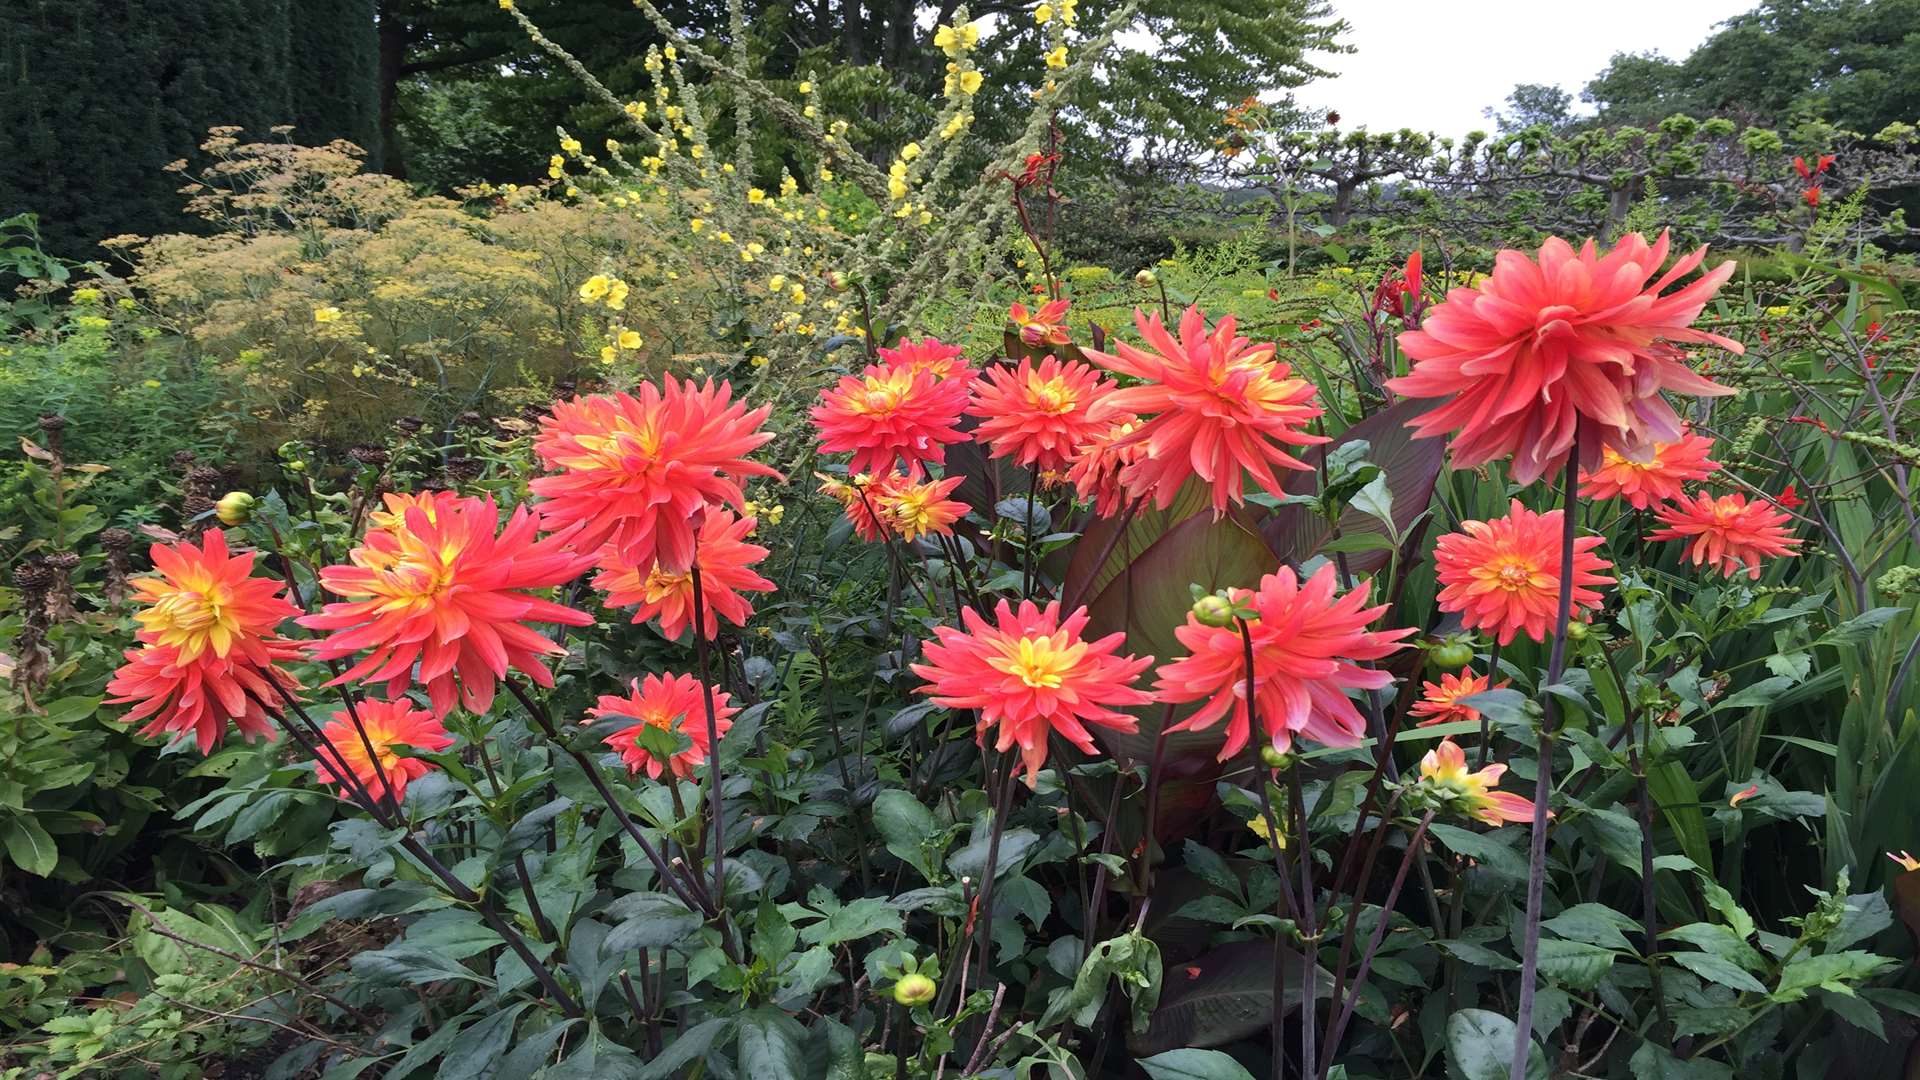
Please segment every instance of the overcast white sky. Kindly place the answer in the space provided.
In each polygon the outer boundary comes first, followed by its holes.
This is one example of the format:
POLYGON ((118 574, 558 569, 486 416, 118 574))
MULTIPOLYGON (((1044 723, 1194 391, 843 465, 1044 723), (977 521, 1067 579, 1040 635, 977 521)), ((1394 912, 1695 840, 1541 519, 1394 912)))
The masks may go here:
POLYGON ((1358 52, 1317 59, 1320 66, 1338 73, 1338 78, 1313 82, 1294 93, 1304 106, 1332 108, 1341 115, 1341 129, 1365 126, 1375 131, 1407 127, 1456 137, 1475 129, 1492 129, 1481 110, 1501 103, 1517 82, 1554 84, 1574 94, 1618 52, 1658 51, 1677 60, 1706 38, 1717 22, 1755 7, 1756 0, 1607 0, 1599 4, 1541 0, 1334 0, 1335 11, 1352 27, 1345 39, 1358 52))

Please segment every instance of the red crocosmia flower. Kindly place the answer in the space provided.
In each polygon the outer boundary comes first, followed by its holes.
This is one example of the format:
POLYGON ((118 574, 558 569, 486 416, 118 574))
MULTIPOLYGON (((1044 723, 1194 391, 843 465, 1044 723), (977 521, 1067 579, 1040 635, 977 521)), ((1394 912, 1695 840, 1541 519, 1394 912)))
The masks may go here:
POLYGON ((957 425, 968 401, 969 381, 939 378, 926 370, 869 365, 861 376, 843 376, 834 387, 824 390, 810 414, 821 437, 822 453, 852 452, 850 472, 890 472, 898 460, 910 470, 919 470, 925 462, 944 463, 946 445, 967 440, 957 425))
POLYGON ((938 480, 914 481, 895 475, 868 495, 870 499, 878 498, 874 508, 903 540, 912 541, 924 535, 943 535, 951 533, 953 523, 966 515, 970 508, 966 503, 947 498, 965 479, 961 475, 938 480))
POLYGON ((158 575, 135 578, 131 581, 136 600, 146 606, 134 615, 142 628, 136 633, 141 642, 175 648, 178 663, 191 663, 207 653, 223 659, 237 651, 244 657, 263 663, 269 659, 263 641, 272 639, 275 627, 300 612, 281 594, 285 583, 272 579, 252 577, 255 553, 230 554, 222 529, 208 529, 200 547, 187 540, 173 546, 155 544, 149 551, 158 575))
POLYGON ((293 675, 277 666, 254 659, 262 654, 274 661, 289 661, 299 658, 299 644, 276 638, 259 640, 257 654, 233 651, 225 659, 208 652, 193 661, 181 662, 175 647, 151 644, 124 652, 125 662, 107 683, 107 703, 134 705, 122 719, 130 724, 147 718, 148 722, 138 733, 147 736, 193 733, 197 750, 207 755, 232 723, 245 739, 273 738, 268 709, 279 712, 281 694, 267 681, 269 674, 288 695, 298 695, 301 686, 293 675))
POLYGON ((1812 171, 1803 157, 1796 155, 1793 159, 1793 166, 1795 170, 1802 179, 1808 179, 1812 176, 1812 171))
POLYGON ((995 608, 995 623, 989 623, 971 608, 962 611, 965 631, 945 626, 935 628, 936 641, 924 645, 925 663, 912 664, 912 671, 927 682, 917 690, 946 708, 977 711, 979 739, 990 729, 998 727, 995 749, 1002 752, 1019 746, 1030 786, 1045 760, 1049 731, 1056 732, 1084 752, 1096 750, 1085 723, 1130 733, 1137 729, 1136 720, 1114 708, 1150 703, 1152 695, 1132 685, 1153 659, 1119 656, 1125 635, 1118 632, 1088 643, 1080 636, 1088 617, 1084 607, 1061 622, 1057 601, 1040 608, 1026 600, 1016 609, 1003 599, 995 608))
POLYGON ((962 347, 945 343, 930 335, 917 342, 903 336, 895 348, 882 346, 876 349, 877 356, 889 367, 928 372, 940 379, 953 378, 969 379, 972 375, 965 362, 962 347))
POLYGON ((1328 439, 1304 432, 1304 426, 1322 413, 1313 384, 1293 376, 1289 365, 1277 359, 1274 343, 1256 344, 1235 335, 1236 318, 1227 315, 1209 332, 1202 311, 1190 306, 1181 317, 1178 341, 1163 326, 1157 313, 1150 317, 1136 308, 1136 326, 1152 353, 1123 342, 1116 345, 1117 355, 1085 350, 1087 359, 1147 384, 1115 390, 1104 399, 1104 409, 1154 416, 1114 445, 1143 444, 1147 451, 1124 469, 1121 482, 1135 495, 1151 495, 1159 508, 1168 508, 1187 477, 1197 476, 1209 486, 1216 517, 1243 500, 1243 474, 1250 472, 1263 489, 1278 496, 1284 492, 1271 466, 1308 470, 1285 448, 1325 443, 1328 439))
POLYGON ((1802 194, 1803 201, 1810 207, 1816 208, 1820 205, 1822 190, 1820 185, 1812 185, 1804 190, 1802 194))
POLYGON ((1765 559, 1792 556, 1801 541, 1791 535, 1791 516, 1762 502, 1749 503, 1744 495, 1736 492, 1716 497, 1706 492, 1696 492, 1656 511, 1656 518, 1667 527, 1647 534, 1649 540, 1681 540, 1687 542, 1682 558, 1697 565, 1715 565, 1729 578, 1744 567, 1750 580, 1760 578, 1765 559))
MULTIPOLYGON (((1507 516, 1489 521, 1462 521, 1461 530, 1439 538, 1434 553, 1437 577, 1442 587, 1438 597, 1440 611, 1461 613, 1464 627, 1489 631, 1504 646, 1520 632, 1537 641, 1545 641, 1557 616, 1560 582, 1562 510, 1535 513, 1514 499, 1507 516)), ((1613 579, 1600 572, 1613 565, 1592 553, 1604 540, 1597 536, 1579 536, 1574 544, 1573 610, 1600 607, 1601 595, 1590 586, 1611 584, 1613 579)))
POLYGON ((983 418, 975 432, 975 440, 989 447, 993 458, 1013 457, 1015 465, 1049 471, 1064 471, 1072 461, 1076 448, 1110 426, 1093 411, 1098 401, 1114 387, 1088 364, 1047 356, 1036 366, 1031 358, 1022 358, 1017 367, 990 366, 976 383, 969 414, 983 418))
POLYGON ((595 556, 577 551, 578 533, 575 529, 536 540, 537 517, 522 505, 497 534, 498 513, 493 499, 444 494, 431 514, 419 505, 406 510, 399 528, 371 530, 349 556, 350 564, 325 567, 320 574, 322 586, 343 600, 298 620, 303 626, 330 633, 310 646, 314 658, 328 660, 369 653, 332 682, 385 681, 388 697, 397 697, 414 682, 425 683, 436 716, 445 716, 458 697, 471 712, 485 712, 492 702, 497 682, 515 668, 547 688, 554 684, 541 658, 565 650, 524 623, 591 625, 593 616, 527 593, 564 584, 584 573, 595 556))
POLYGON ((1820 173, 1825 173, 1836 160, 1836 155, 1830 154, 1819 156, 1815 172, 1820 173))
POLYGON ((1533 806, 1531 801, 1517 794, 1493 790, 1508 768, 1503 764, 1489 764, 1477 771, 1468 771, 1464 751, 1449 738, 1425 755, 1420 764, 1421 782, 1431 796, 1447 806, 1486 824, 1497 826, 1507 822, 1528 822, 1532 820, 1533 806))
POLYGON ((1137 417, 1124 413, 1116 415, 1103 408, 1101 413, 1106 419, 1105 426, 1080 444, 1066 478, 1075 488, 1079 496, 1094 503, 1096 516, 1111 517, 1132 501, 1120 479, 1125 468, 1146 453, 1146 447, 1126 439, 1141 426, 1137 417))
POLYGON ((1774 500, 1781 507, 1789 510, 1796 509, 1802 505, 1804 501, 1797 493, 1796 485, 1789 483, 1774 500))
POLYGON ((1071 334, 1064 322, 1071 300, 1062 299, 1048 302, 1031 313, 1022 303, 1016 302, 1010 306, 1009 318, 1018 329, 1021 341, 1030 346, 1037 347, 1044 345, 1063 346, 1071 342, 1071 334))
POLYGON ((1600 468, 1582 473, 1578 495, 1592 499, 1620 498, 1636 509, 1646 509, 1653 505, 1680 497, 1685 483, 1706 478, 1720 466, 1708 457, 1714 444, 1712 438, 1686 433, 1675 443, 1655 443, 1650 459, 1644 462, 1633 461, 1610 447, 1604 450, 1600 468))
POLYGON ((1735 268, 1729 261, 1670 294, 1661 293, 1705 260, 1704 246, 1648 284, 1668 255, 1669 238, 1665 232, 1651 248, 1639 234, 1628 234, 1603 257, 1590 241, 1577 252, 1561 239, 1550 239, 1539 249, 1538 262, 1515 250, 1500 251, 1494 272, 1477 288, 1456 288, 1424 316, 1420 329, 1403 332, 1397 340, 1414 363, 1409 374, 1389 381, 1389 388, 1408 397, 1447 399, 1410 424, 1421 438, 1457 431, 1451 449, 1456 469, 1511 456, 1513 480, 1526 485, 1565 463, 1580 424, 1589 427, 1582 467, 1597 468, 1605 446, 1634 461, 1648 456, 1654 443, 1678 441, 1684 429, 1665 394, 1716 396, 1735 392, 1692 372, 1675 343, 1709 343, 1742 353, 1739 342, 1689 327, 1735 268))
POLYGON ((405 699, 390 701, 362 699, 354 707, 366 735, 364 742, 352 722, 353 714, 339 710, 322 730, 328 748, 320 754, 316 768, 316 779, 339 786, 344 797, 351 787, 340 771, 342 767, 378 801, 390 793, 381 780, 382 772, 391 786, 391 797, 396 806, 403 801, 407 784, 433 770, 433 764, 417 758, 401 756, 394 747, 401 744, 419 751, 440 752, 454 743, 434 714, 414 707, 405 699), (379 759, 377 770, 367 750, 369 742, 379 759))
POLYGON ((723 738, 732 726, 732 718, 739 710, 728 705, 728 693, 704 686, 696 676, 651 674, 631 683, 628 696, 604 695, 598 699, 598 707, 587 710, 591 719, 622 718, 637 720, 637 724, 606 736, 605 743, 617 750, 632 774, 636 775, 644 769, 650 777, 656 779, 669 770, 676 778, 690 778, 695 768, 707 760, 711 752, 703 693, 710 695, 714 716, 714 734, 723 738), (638 743, 638 736, 648 727, 681 732, 691 740, 691 746, 663 763, 638 743))
MULTIPOLYGON (((701 576, 704 637, 711 641, 718 636, 720 618, 743 627, 753 616, 753 607, 741 592, 772 592, 776 585, 750 568, 768 556, 766 547, 746 542, 756 523, 754 518, 736 518, 729 510, 710 510, 700 528, 695 561, 701 576)), ((593 580, 594 587, 607 592, 606 603, 611 607, 639 606, 631 621, 637 625, 658 617, 660 632, 667 638, 678 639, 694 621, 692 572, 667 570, 656 563, 644 570, 623 560, 609 548, 600 562, 601 571, 593 580)))
POLYGON ((1728 800, 1729 808, 1736 808, 1743 802, 1755 797, 1760 793, 1758 784, 1753 784, 1731 796, 1728 800))
MULTIPOLYGON (((1334 569, 1329 563, 1302 584, 1288 567, 1261 578, 1258 591, 1232 590, 1235 606, 1252 606, 1258 617, 1248 623, 1254 654, 1254 685, 1259 717, 1271 746, 1286 753, 1296 736, 1337 747, 1358 745, 1364 737, 1365 722, 1346 692, 1350 689, 1378 689, 1392 684, 1391 674, 1355 663, 1380 659, 1402 648, 1401 639, 1416 632, 1411 628, 1375 632, 1365 628, 1388 609, 1367 606, 1368 590, 1363 586, 1338 596, 1334 569)), ((1163 703, 1206 702, 1197 711, 1168 730, 1205 730, 1227 716, 1226 738, 1218 759, 1227 760, 1245 748, 1250 737, 1243 641, 1238 628, 1206 626, 1191 614, 1174 635, 1191 654, 1161 668, 1155 690, 1163 703)))
POLYGON ((550 532, 580 525, 574 546, 590 551, 612 542, 625 560, 642 566, 656 561, 675 571, 692 565, 695 527, 710 504, 745 508, 741 481, 754 476, 779 477, 778 471, 744 457, 774 436, 760 429, 770 408, 748 411, 744 404, 732 401, 730 384, 678 382, 668 376, 661 387, 643 383, 637 397, 625 393, 591 396, 555 404, 534 442, 535 453, 554 475, 533 479, 530 489, 545 500, 540 506, 542 528, 550 532))
MULTIPOLYGON (((1478 721, 1482 715, 1478 710, 1461 703, 1461 699, 1492 690, 1490 676, 1474 674, 1471 670, 1464 670, 1458 674, 1444 673, 1438 683, 1423 681, 1424 696, 1409 708, 1410 715, 1422 718, 1417 726, 1429 726, 1452 721, 1478 721)), ((1498 686, 1504 687, 1509 683, 1504 679, 1498 686)))
POLYGON ((822 483, 818 490, 840 502, 857 535, 869 542, 881 540, 892 530, 892 524, 881 509, 881 501, 889 491, 891 481, 887 478, 876 481, 868 475, 860 474, 846 480, 815 473, 822 483))

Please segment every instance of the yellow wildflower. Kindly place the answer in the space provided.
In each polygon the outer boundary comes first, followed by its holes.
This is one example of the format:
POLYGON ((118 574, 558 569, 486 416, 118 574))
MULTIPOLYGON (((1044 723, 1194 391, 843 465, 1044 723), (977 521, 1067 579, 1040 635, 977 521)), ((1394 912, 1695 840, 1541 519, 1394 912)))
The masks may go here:
POLYGON ((594 303, 608 294, 610 285, 609 280, 605 275, 594 275, 580 286, 578 292, 581 300, 588 303, 594 303))
POLYGON ((339 307, 329 306, 313 309, 313 319, 315 323, 323 324, 336 322, 343 316, 339 307))
POLYGON ((1067 65, 1067 49, 1065 45, 1059 45, 1047 53, 1045 60, 1047 67, 1054 69, 1064 69, 1067 65))
POLYGON ((1043 25, 1051 21, 1055 13, 1051 3, 1041 3, 1033 12, 1034 22, 1043 25))
POLYGON ((694 217, 689 222, 691 232, 698 233, 704 228, 705 224, 704 218, 694 217))
POLYGON ((748 201, 753 204, 760 204, 764 202, 766 198, 766 193, 762 189, 755 187, 751 187, 747 193, 748 201))
POLYGON ((976 70, 969 70, 960 74, 959 81, 960 90, 965 94, 973 95, 981 88, 983 81, 982 75, 976 70))
POLYGON ((634 350, 640 348, 643 342, 641 335, 637 331, 630 329, 624 329, 618 334, 617 343, 621 349, 634 350))

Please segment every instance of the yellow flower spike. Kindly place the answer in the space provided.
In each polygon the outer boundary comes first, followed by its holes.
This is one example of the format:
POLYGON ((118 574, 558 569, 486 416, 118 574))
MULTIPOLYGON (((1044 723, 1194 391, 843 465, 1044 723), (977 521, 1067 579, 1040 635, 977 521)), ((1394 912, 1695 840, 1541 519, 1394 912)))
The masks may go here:
POLYGON ((970 96, 978 92, 983 83, 983 76, 976 70, 969 70, 962 73, 959 78, 959 87, 963 93, 970 96))
MULTIPOLYGON (((1054 69, 1064 69, 1067 65, 1068 52, 1066 45, 1060 45, 1048 52, 1045 59, 1047 67, 1054 69)), ((1050 83, 1048 89, 1052 88, 1050 83)))

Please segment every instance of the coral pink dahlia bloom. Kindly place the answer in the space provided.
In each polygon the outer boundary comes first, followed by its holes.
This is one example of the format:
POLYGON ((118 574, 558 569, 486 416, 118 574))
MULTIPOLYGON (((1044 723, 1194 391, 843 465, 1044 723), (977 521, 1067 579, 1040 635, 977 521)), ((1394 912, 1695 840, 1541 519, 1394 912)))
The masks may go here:
POLYGON ((1136 730, 1137 721, 1114 708, 1149 703, 1152 695, 1132 685, 1153 659, 1119 656, 1125 634, 1116 633, 1088 643, 1080 637, 1088 618, 1084 607, 1062 622, 1057 601, 1042 608, 1023 600, 1017 609, 1002 599, 991 624, 972 609, 962 610, 965 631, 945 626, 935 628, 936 640, 925 645, 925 662, 912 665, 912 671, 927 682, 918 690, 943 707, 977 711, 979 737, 998 727, 995 749, 1004 752, 1018 745, 1031 784, 1046 758, 1049 732, 1057 732, 1084 752, 1095 751, 1087 722, 1127 733, 1136 730))
POLYGON ((929 371, 902 366, 869 365, 860 376, 844 376, 832 387, 823 390, 811 416, 820 436, 822 453, 852 452, 849 472, 883 474, 892 470, 896 462, 904 462, 909 471, 919 471, 925 462, 944 463, 946 445, 967 441, 958 424, 967 404, 970 380, 938 378, 929 371))
MULTIPOLYGON (((1353 746, 1364 738, 1365 721, 1346 692, 1350 689, 1378 689, 1392 684, 1391 674, 1355 663, 1383 658, 1403 647, 1401 639, 1416 632, 1411 628, 1375 632, 1365 628, 1387 610, 1385 606, 1367 607, 1368 593, 1364 586, 1338 596, 1334 568, 1326 564, 1303 584, 1288 567, 1262 577, 1257 591, 1232 590, 1235 607, 1251 606, 1258 614, 1248 625, 1254 651, 1254 693, 1262 726, 1271 745, 1285 753, 1297 735, 1330 746, 1353 746)), ((1205 730, 1227 717, 1226 737, 1218 759, 1229 759, 1246 747, 1251 734, 1243 643, 1238 626, 1205 626, 1191 613, 1175 635, 1191 654, 1160 669, 1156 688, 1160 701, 1171 703, 1206 701, 1202 707, 1169 730, 1205 730)))
MULTIPOLYGON (((1519 632, 1543 642, 1550 633, 1558 611, 1562 537, 1562 510, 1534 513, 1514 499, 1507 516, 1489 521, 1462 521, 1460 531, 1442 536, 1435 546, 1436 575, 1441 587, 1437 603, 1441 611, 1461 613, 1464 627, 1489 631, 1504 646, 1519 632)), ((1592 553, 1604 540, 1597 536, 1577 536, 1574 547, 1573 611, 1600 607, 1601 595, 1589 586, 1611 584, 1613 579, 1599 572, 1613 565, 1592 553)))
POLYGON ((975 440, 991 448, 991 457, 1011 457, 1019 467, 1036 467, 1043 472, 1060 472, 1070 465, 1077 447, 1108 429, 1110 425, 1094 408, 1114 386, 1087 364, 1076 361, 1064 362, 1050 355, 1036 365, 1031 358, 1023 358, 1016 368, 990 366, 974 385, 974 398, 967 412, 983 419, 974 432, 975 440))
POLYGON ((707 703, 702 701, 703 693, 708 695, 714 712, 714 734, 723 738, 732 726, 732 718, 739 710, 728 705, 729 693, 704 686, 697 677, 689 674, 673 675, 651 674, 631 683, 628 696, 604 695, 598 699, 598 707, 587 710, 592 719, 625 718, 640 722, 605 737, 606 744, 618 751, 634 776, 644 769, 651 778, 659 779, 665 771, 680 779, 690 777, 697 766, 707 761, 712 749, 706 721, 707 703), (648 727, 684 733, 692 745, 664 763, 640 744, 637 737, 648 727))
POLYGON ((1592 499, 1621 498, 1634 508, 1644 510, 1656 504, 1681 498, 1686 482, 1703 480, 1721 466, 1708 457, 1714 445, 1713 439, 1688 432, 1677 442, 1654 444, 1650 458, 1643 462, 1629 459, 1610 447, 1604 448, 1601 465, 1596 469, 1581 473, 1578 495, 1592 499))
POLYGON ((332 681, 336 684, 360 680, 385 681, 387 695, 395 698, 416 681, 426 685, 436 716, 445 716, 458 697, 473 712, 484 712, 491 704, 498 680, 517 668, 543 687, 554 685, 542 658, 565 650, 525 624, 591 625, 593 616, 528 593, 568 583, 592 565, 593 554, 578 552, 574 530, 536 540, 536 516, 524 506, 517 508, 502 530, 493 498, 449 496, 435 501, 433 513, 418 505, 408 508, 399 527, 370 530, 346 563, 321 569, 321 585, 343 599, 297 621, 304 626, 329 633, 309 646, 316 660, 341 659, 367 651, 367 656, 332 681))
MULTIPOLYGON (((773 592, 775 584, 751 569, 768 555, 768 548, 745 541, 755 526, 755 518, 737 518, 727 509, 710 511, 701 525, 695 561, 701 575, 701 599, 704 607, 703 636, 711 641, 718 635, 720 619, 742 626, 752 617, 753 607, 741 592, 773 592)), ((694 621, 694 597, 691 571, 668 571, 656 563, 645 569, 624 561, 610 548, 600 563, 601 571, 593 580, 594 587, 607 592, 606 603, 611 607, 639 606, 631 621, 638 625, 658 616, 662 635, 677 640, 694 621)))
POLYGON ((1734 392, 1691 371, 1676 344, 1709 343, 1742 353, 1740 343, 1690 327, 1735 268, 1730 260, 1670 294, 1663 291, 1703 262, 1705 247, 1679 259, 1669 271, 1650 282, 1668 255, 1669 239, 1665 232, 1651 248, 1640 234, 1628 234, 1603 257, 1589 240, 1578 252, 1559 238, 1547 240, 1535 260, 1514 249, 1498 253, 1494 272, 1477 288, 1457 288, 1426 314, 1420 328, 1402 333, 1397 340, 1414 365, 1407 375, 1388 381, 1389 388, 1407 397, 1447 399, 1410 424, 1421 438, 1457 432, 1451 448, 1455 467, 1468 467, 1510 456, 1513 479, 1527 484, 1565 464, 1582 422, 1591 429, 1581 466, 1598 468, 1604 446, 1631 460, 1647 460, 1655 443, 1679 441, 1684 429, 1664 393, 1715 396, 1734 392))
POLYGON ((1694 564, 1716 566, 1727 578, 1744 569, 1750 579, 1759 579, 1766 559, 1792 556, 1801 541, 1791 535, 1791 515, 1762 503, 1750 503, 1742 493, 1731 493, 1717 497, 1698 491, 1656 511, 1657 520, 1668 527, 1647 534, 1649 540, 1685 540, 1684 558, 1694 564))
POLYGON ((1104 398, 1103 409, 1153 416, 1139 428, 1116 442, 1114 448, 1138 444, 1147 450, 1122 471, 1121 482, 1134 496, 1151 495, 1159 508, 1170 507, 1180 486, 1192 475, 1208 484, 1216 517, 1229 505, 1243 503, 1243 472, 1271 494, 1284 493, 1272 467, 1310 469, 1286 449, 1329 441, 1303 431, 1304 426, 1322 413, 1313 384, 1293 376, 1289 365, 1276 359, 1276 347, 1235 336, 1236 318, 1226 316, 1209 332, 1203 312, 1190 306, 1181 317, 1177 341, 1159 320, 1136 309, 1136 326, 1152 353, 1121 341, 1115 355, 1084 349, 1087 359, 1147 384, 1116 390, 1104 398))
POLYGON ((534 449, 544 466, 558 474, 532 480, 530 489, 545 500, 540 506, 542 529, 552 531, 580 525, 574 544, 590 551, 612 542, 626 561, 645 566, 657 561, 672 571, 691 566, 695 529, 707 506, 728 505, 745 509, 741 481, 752 476, 778 477, 778 471, 745 458, 774 435, 761 430, 770 408, 750 410, 731 399, 730 384, 678 382, 668 376, 661 387, 643 383, 637 397, 624 393, 586 397, 556 404, 535 438, 534 449))
POLYGON ((343 796, 352 789, 341 773, 341 766, 378 801, 390 793, 381 775, 391 784, 391 798, 396 805, 403 801, 407 785, 436 768, 431 763, 414 757, 402 757, 394 748, 396 743, 427 752, 440 752, 452 745, 453 740, 433 713, 414 708, 407 700, 385 701, 362 698, 354 707, 366 735, 364 742, 352 721, 355 714, 339 710, 321 731, 328 748, 318 756, 316 778, 339 787, 343 796), (378 769, 366 750, 369 742, 378 756, 378 769))

